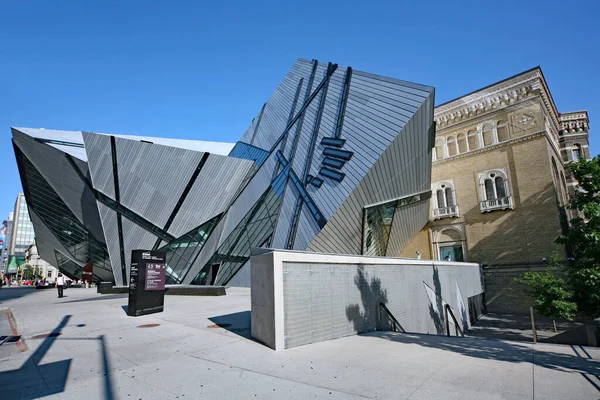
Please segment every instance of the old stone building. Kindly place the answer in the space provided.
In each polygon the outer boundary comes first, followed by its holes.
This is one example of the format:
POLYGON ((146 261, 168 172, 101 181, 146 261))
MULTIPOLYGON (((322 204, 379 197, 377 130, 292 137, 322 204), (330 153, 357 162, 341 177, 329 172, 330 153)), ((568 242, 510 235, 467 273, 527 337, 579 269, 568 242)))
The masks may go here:
POLYGON ((555 251, 562 259, 566 258, 565 250, 553 242, 568 226, 568 220, 573 216, 564 207, 575 184, 565 169, 565 164, 580 157, 590 158, 588 139, 589 120, 586 111, 560 113, 557 109, 541 69, 537 67, 438 106, 434 111, 437 129, 432 168, 432 190, 430 222, 403 252, 401 256, 414 257, 418 251, 423 258, 443 260, 480 262, 485 268, 488 311, 527 311, 521 289, 516 284, 513 278, 525 271, 545 268, 548 259, 555 251))

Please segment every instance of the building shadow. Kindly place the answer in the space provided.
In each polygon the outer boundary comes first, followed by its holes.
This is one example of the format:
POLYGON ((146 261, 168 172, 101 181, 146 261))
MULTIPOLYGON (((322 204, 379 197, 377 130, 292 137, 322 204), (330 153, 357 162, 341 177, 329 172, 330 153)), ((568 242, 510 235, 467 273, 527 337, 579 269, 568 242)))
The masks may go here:
POLYGON ((381 280, 374 276, 370 278, 366 272, 364 266, 360 265, 357 268, 357 274, 354 278, 354 283, 360 292, 362 308, 360 304, 351 304, 346 307, 346 316, 348 320, 353 323, 355 331, 358 333, 373 331, 377 329, 377 319, 379 304, 387 305, 388 299, 386 290, 382 288, 381 280))
POLYGON ((66 383, 70 369, 72 359, 63 360, 49 363, 41 364, 41 362, 56 340, 99 340, 104 372, 104 399, 111 400, 115 398, 112 384, 110 362, 104 336, 102 335, 97 338, 61 338, 62 331, 67 325, 72 315, 66 315, 55 329, 46 335, 44 340, 22 365, 19 369, 0 372, 0 394, 3 399, 21 398, 28 399, 56 395, 65 391, 66 383))
POLYGON ((26 287, 4 286, 0 290, 0 304, 2 304, 6 301, 16 299, 32 294, 36 292, 35 287, 25 286, 26 287))
POLYGON ((371 334, 391 341, 448 351, 469 357, 515 363, 529 363, 549 369, 572 373, 579 373, 591 384, 600 391, 598 385, 591 380, 590 375, 600 379, 600 362, 581 355, 575 351, 576 355, 547 351, 535 351, 531 344, 519 343, 513 343, 499 340, 472 338, 460 338, 434 335, 418 334, 395 334, 388 332, 378 332, 371 334))
POLYGON ((252 340, 251 333, 251 310, 239 312, 207 318, 214 324, 208 327, 212 329, 222 328, 244 338, 252 340))

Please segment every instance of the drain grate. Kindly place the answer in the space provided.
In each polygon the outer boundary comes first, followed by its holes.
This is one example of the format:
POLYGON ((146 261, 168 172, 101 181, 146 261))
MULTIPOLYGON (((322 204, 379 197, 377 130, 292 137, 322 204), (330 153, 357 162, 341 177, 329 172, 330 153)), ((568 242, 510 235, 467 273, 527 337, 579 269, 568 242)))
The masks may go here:
POLYGON ((31 339, 43 339, 47 338, 60 336, 63 333, 57 332, 51 332, 53 333, 42 334, 36 335, 31 337, 31 339))
POLYGON ((161 325, 156 323, 153 323, 149 324, 145 324, 137 326, 139 328, 151 328, 160 326, 161 325))
POLYGON ((231 326, 231 324, 224 323, 222 324, 215 324, 207 326, 209 328, 225 328, 231 326))

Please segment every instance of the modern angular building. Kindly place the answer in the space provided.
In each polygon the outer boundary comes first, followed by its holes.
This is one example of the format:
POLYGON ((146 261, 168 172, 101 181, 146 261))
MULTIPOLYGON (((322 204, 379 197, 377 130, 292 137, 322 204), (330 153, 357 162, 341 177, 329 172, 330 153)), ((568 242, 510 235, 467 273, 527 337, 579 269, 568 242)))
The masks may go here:
POLYGON ((263 247, 331 253, 397 256, 428 221, 432 154, 434 139, 434 88, 324 63, 300 59, 296 62, 237 143, 232 144, 93 133, 82 131, 72 132, 22 128, 12 128, 14 148, 40 256, 70 276, 79 278, 83 267, 93 262, 94 280, 111 280, 117 285, 125 285, 129 277, 130 254, 132 249, 155 249, 167 251, 169 283, 249 286, 250 248, 263 247))

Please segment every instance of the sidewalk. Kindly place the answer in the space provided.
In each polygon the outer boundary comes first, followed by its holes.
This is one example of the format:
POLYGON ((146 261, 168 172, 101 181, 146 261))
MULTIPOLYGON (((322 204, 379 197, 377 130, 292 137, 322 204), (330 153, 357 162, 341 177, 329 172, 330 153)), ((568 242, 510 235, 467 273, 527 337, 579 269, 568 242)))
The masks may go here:
POLYGON ((545 344, 537 345, 509 341, 381 332, 351 337, 275 352, 250 339, 250 297, 247 289, 228 289, 228 296, 214 297, 166 296, 164 313, 135 318, 127 316, 123 308, 127 303, 127 295, 97 295, 93 289, 67 289, 63 299, 58 299, 54 290, 31 291, 10 295, 11 290, 0 290, 0 307, 9 307, 14 314, 19 332, 25 338, 29 351, 0 357, 0 398, 105 399, 366 399, 600 399, 600 349, 545 344))

